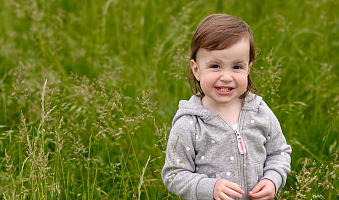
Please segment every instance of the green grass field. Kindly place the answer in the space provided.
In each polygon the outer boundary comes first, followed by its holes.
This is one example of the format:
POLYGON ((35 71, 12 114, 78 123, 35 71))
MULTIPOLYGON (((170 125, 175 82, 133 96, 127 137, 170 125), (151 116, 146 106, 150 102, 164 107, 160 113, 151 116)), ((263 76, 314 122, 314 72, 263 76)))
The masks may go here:
POLYGON ((164 152, 173 117, 179 100, 191 97, 184 72, 187 65, 190 41, 198 22, 211 13, 228 13, 244 20, 252 27, 256 43, 257 57, 253 67, 260 72, 252 74, 261 95, 279 118, 286 140, 292 147, 292 172, 288 177, 287 183, 275 199, 339 199, 339 146, 338 141, 339 125, 339 55, 339 2, 335 0, 293 1, 196 0, 166 1, 138 0, 132 1, 104 0, 0 0, 0 199, 177 199, 163 185, 160 174, 165 158, 164 152))

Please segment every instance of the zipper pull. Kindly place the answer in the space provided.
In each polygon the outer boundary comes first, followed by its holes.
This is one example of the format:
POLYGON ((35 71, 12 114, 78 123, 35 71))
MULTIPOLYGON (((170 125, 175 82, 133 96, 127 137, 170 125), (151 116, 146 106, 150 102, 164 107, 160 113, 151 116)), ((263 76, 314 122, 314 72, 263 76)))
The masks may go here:
POLYGON ((235 131, 235 132, 237 140, 238 147, 240 154, 245 154, 246 152, 245 146, 241 136, 238 130, 235 131))

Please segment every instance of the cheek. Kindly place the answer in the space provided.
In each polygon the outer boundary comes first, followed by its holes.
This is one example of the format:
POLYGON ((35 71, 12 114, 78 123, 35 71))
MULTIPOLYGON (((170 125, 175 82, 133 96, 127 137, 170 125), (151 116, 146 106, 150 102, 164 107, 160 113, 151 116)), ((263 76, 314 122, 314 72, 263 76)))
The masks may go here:
POLYGON ((240 85, 247 88, 248 82, 248 75, 246 74, 241 74, 243 75, 239 75, 237 78, 237 81, 239 85, 240 87, 240 85))
POLYGON ((213 86, 215 82, 216 79, 217 81, 217 78, 211 74, 202 74, 200 77, 200 82, 201 88, 206 90, 207 89, 213 87, 213 86))

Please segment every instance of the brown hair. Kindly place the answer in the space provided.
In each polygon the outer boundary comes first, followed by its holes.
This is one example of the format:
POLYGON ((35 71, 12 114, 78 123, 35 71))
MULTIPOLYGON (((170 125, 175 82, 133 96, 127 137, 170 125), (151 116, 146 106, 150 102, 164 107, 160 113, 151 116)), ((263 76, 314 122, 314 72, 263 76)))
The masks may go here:
MULTIPOLYGON (((250 56, 249 63, 254 62, 255 56, 255 50, 253 34, 248 24, 241 20, 233 16, 225 14, 212 14, 203 19, 200 23, 195 31, 194 35, 192 39, 190 51, 190 60, 192 59, 196 62, 196 56, 199 49, 203 48, 207 50, 220 50, 225 49, 230 47, 244 38, 248 39, 250 43, 250 56)), ((186 69, 186 75, 188 79, 192 93, 204 95, 204 94, 200 86, 200 82, 196 79, 189 64, 186 69)), ((245 98, 249 91, 257 94, 257 88, 248 74, 248 84, 246 92, 239 98, 245 98)))

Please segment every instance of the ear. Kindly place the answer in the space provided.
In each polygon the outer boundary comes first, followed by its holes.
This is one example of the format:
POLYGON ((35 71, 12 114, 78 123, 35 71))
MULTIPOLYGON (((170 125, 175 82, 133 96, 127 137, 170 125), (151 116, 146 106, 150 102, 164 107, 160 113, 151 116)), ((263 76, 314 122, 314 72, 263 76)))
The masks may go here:
POLYGON ((252 64, 254 63, 251 62, 248 67, 248 74, 249 74, 252 67, 252 64))
POLYGON ((199 68, 195 61, 192 59, 191 58, 190 64, 192 71, 197 81, 200 81, 200 77, 199 68))

